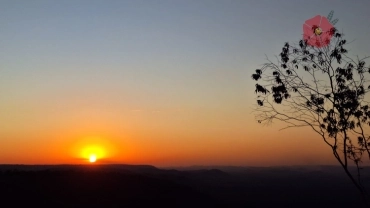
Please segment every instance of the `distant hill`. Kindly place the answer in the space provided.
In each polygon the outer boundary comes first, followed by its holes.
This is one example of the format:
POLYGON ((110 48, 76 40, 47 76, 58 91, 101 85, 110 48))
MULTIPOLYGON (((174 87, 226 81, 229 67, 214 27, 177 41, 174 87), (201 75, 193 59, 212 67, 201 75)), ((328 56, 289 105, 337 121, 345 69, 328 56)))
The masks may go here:
MULTIPOLYGON (((256 167, 232 167, 220 166, 191 168, 162 169, 147 165, 38 165, 34 166, 22 165, 0 165, 0 207, 34 206, 41 207, 334 207, 338 208, 345 207, 361 207, 360 199, 355 188, 346 177, 340 168, 332 166, 256 167)), ((363 179, 370 186, 370 178, 367 174, 363 179)))

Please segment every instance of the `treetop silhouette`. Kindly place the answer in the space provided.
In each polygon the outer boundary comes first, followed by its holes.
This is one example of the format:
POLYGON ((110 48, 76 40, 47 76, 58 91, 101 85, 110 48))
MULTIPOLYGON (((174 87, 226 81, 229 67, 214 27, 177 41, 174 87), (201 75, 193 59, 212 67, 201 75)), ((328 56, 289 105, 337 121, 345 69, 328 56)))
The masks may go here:
POLYGON ((370 129, 370 109, 367 94, 370 90, 369 76, 370 70, 365 61, 368 57, 360 59, 349 55, 346 48, 347 42, 343 35, 333 26, 338 20, 330 21, 334 13, 330 12, 328 18, 318 15, 306 21, 303 27, 303 39, 294 44, 285 43, 275 63, 269 60, 252 74, 252 79, 258 81, 255 91, 258 95, 256 108, 254 110, 258 123, 269 124, 276 120, 287 123, 287 128, 296 127, 309 127, 320 136, 323 141, 329 146, 334 156, 354 184, 368 202, 369 197, 363 184, 361 176, 362 167, 361 165, 364 160, 370 160, 370 137, 368 133, 370 129), (353 164, 356 168, 355 172, 351 171, 349 164, 353 164))

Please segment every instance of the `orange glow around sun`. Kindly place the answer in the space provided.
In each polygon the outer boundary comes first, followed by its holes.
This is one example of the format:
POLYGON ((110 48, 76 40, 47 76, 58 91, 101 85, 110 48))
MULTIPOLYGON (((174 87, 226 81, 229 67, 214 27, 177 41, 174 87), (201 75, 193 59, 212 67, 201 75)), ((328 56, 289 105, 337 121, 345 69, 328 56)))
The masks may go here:
POLYGON ((76 138, 76 141, 74 141, 74 145, 71 146, 71 156, 75 158, 78 158, 80 162, 85 161, 82 163, 95 163, 104 161, 106 162, 108 158, 111 158, 116 156, 116 149, 114 146, 107 137, 106 137, 85 136, 87 137, 84 137, 76 138))
POLYGON ((86 147, 82 149, 81 153, 81 157, 87 159, 92 163, 96 162, 97 159, 106 157, 106 153, 104 149, 102 147, 95 145, 89 145, 91 146, 86 146, 86 147))

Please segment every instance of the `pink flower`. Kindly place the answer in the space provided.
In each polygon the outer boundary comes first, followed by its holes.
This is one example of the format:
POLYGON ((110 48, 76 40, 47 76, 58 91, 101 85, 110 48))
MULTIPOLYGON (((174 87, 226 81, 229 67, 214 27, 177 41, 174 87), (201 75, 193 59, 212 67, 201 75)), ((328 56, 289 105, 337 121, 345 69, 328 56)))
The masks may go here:
POLYGON ((303 38, 306 42, 307 40, 307 44, 313 46, 320 48, 326 46, 330 43, 330 40, 334 33, 334 28, 327 18, 323 16, 318 15, 304 22, 303 27, 303 33, 304 31, 303 38))

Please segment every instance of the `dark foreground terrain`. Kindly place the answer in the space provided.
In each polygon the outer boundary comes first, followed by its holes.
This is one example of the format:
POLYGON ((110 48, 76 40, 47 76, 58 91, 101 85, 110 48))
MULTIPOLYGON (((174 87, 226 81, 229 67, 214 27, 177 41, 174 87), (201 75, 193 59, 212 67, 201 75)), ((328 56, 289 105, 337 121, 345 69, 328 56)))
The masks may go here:
MULTIPOLYGON (((0 167, 0 207, 153 207, 337 207, 363 207, 357 191, 344 174, 340 168, 328 166, 292 167, 273 167, 267 168, 245 167, 196 167, 184 169, 159 169, 152 166, 108 165, 93 165, 79 166, 75 165, 39 166, 4 165, 0 167)), ((368 174, 364 177, 367 187, 370 187, 370 178, 368 174)), ((369 172, 368 168, 363 172, 369 172)))

